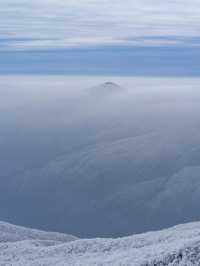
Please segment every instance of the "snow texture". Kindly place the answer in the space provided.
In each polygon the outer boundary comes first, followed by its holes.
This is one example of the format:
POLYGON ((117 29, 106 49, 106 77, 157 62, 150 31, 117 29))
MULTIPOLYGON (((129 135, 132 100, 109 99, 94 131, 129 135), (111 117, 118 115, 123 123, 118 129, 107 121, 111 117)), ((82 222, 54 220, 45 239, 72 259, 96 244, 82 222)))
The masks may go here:
POLYGON ((18 266, 37 266, 46 265, 50 266, 81 265, 116 265, 153 266, 164 266, 168 265, 173 266, 177 265, 184 266, 200 265, 200 222, 180 225, 161 231, 145 233, 117 239, 89 239, 77 240, 65 243, 57 242, 53 240, 57 239, 59 240, 65 238, 54 234, 46 233, 47 240, 33 240, 33 236, 39 238, 45 234, 30 230, 23 229, 7 224, 1 223, 1 230, 0 237, 6 233, 19 235, 19 241, 14 242, 10 242, 10 237, 8 234, 8 243, 4 235, 4 243, 0 243, 0 266, 4 265, 9 266, 13 265, 18 266), (21 234, 21 239, 30 236, 30 239, 24 240, 20 240, 20 232, 21 234))
POLYGON ((77 238, 71 235, 61 234, 62 233, 44 232, 39 230, 24 228, 26 227, 16 226, 8 223, 2 222, 0 222, 0 243, 11 242, 16 242, 26 240, 34 240, 62 242, 66 242, 71 241, 77 239, 77 238))

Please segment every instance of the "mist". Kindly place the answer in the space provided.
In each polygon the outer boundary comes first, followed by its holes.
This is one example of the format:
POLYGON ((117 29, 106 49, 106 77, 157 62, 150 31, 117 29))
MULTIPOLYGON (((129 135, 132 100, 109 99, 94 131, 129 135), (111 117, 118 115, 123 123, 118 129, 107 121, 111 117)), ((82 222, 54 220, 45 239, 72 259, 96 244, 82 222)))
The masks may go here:
POLYGON ((200 197, 200 181, 199 177, 200 163, 200 95, 198 78, 156 78, 106 77, 24 76, 16 76, 1 76, 0 81, 0 190, 0 220, 6 221, 25 226, 68 233, 83 237, 117 237, 166 227, 176 224, 200 219, 198 204, 200 197), (112 82, 112 90, 109 84, 104 82, 112 82))

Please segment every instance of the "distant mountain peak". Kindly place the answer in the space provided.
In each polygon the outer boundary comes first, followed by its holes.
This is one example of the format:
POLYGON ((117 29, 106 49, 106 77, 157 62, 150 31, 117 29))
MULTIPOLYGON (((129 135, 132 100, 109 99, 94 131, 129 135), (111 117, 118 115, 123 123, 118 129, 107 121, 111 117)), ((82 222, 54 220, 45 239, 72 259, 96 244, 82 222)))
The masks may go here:
POLYGON ((112 88, 116 87, 114 88, 119 88, 121 87, 117 84, 113 82, 108 81, 99 86, 108 87, 114 87, 112 88))
POLYGON ((109 86, 117 86, 118 88, 118 85, 117 84, 113 82, 108 81, 106 82, 102 85, 109 86))
POLYGON ((106 82, 105 82, 97 86, 92 88, 91 91, 93 93, 97 94, 106 95, 108 94, 122 91, 122 88, 117 84, 113 82, 108 81, 106 82))

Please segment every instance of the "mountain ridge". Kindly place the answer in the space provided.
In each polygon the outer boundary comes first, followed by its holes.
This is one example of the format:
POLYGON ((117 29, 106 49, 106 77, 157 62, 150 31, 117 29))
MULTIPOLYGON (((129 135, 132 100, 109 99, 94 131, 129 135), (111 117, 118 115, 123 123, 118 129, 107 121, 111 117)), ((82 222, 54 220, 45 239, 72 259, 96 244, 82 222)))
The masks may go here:
POLYGON ((63 242, 72 241, 77 239, 76 237, 62 233, 51 232, 47 232, 40 230, 33 229, 15 225, 8 223, 0 221, 0 243, 5 242, 14 242, 26 240, 45 240, 45 241, 49 240, 63 242))
POLYGON ((0 243, 0 257, 1 265, 9 265, 22 266, 20 265, 33 266, 39 265, 48 266, 54 266, 52 265, 62 266, 66 265, 73 266, 77 265, 82 266, 103 265, 129 266, 127 265, 140 266, 196 266, 200 265, 200 222, 192 222, 194 223, 182 224, 161 231, 157 231, 113 239, 109 238, 83 239, 62 243, 58 242, 50 243, 44 241, 34 240, 25 240, 21 241, 0 243))

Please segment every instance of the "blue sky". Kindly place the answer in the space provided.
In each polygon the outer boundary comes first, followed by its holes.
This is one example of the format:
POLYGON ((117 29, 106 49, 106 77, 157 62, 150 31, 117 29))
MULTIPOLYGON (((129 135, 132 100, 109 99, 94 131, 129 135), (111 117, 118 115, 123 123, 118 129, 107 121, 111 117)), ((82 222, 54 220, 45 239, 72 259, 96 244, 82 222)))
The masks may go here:
POLYGON ((154 75, 199 75, 199 50, 200 39, 199 35, 200 29, 200 1, 194 0, 168 0, 164 1, 160 0, 100 0, 29 0, 8 0, 0 2, 0 73, 31 73, 91 74, 154 75))

